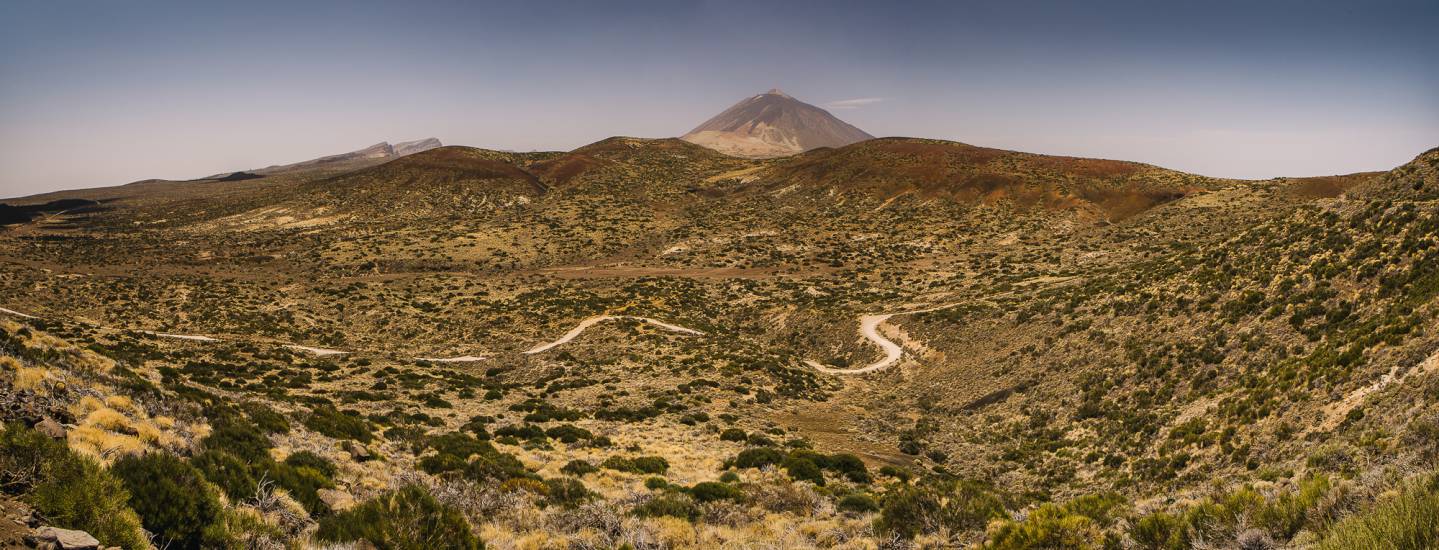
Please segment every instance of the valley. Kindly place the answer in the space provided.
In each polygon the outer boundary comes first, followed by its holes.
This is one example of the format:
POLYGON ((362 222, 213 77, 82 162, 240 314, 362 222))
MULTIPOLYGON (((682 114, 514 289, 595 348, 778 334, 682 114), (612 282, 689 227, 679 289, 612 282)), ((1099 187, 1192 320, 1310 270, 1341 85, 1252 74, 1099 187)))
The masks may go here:
MULTIPOLYGON (((457 518, 491 548, 898 547, 1236 547, 1258 539, 1298 547, 1333 548, 1342 521, 1358 522, 1393 494, 1425 495, 1415 480, 1433 464, 1438 432, 1439 149, 1392 171, 1324 179, 1226 180, 1127 162, 1019 153, 935 140, 885 137, 774 158, 739 158, 680 140, 616 137, 565 152, 519 153, 447 145, 341 169, 292 169, 255 178, 161 182, 62 194, 99 203, 24 221, 0 231, 0 379, 7 422, 60 425, 72 453, 123 472, 134 456, 176 456, 215 497, 213 518, 255 518, 227 535, 259 549, 346 539, 366 512, 401 494, 457 518)), ((53 195, 6 200, 19 207, 57 200, 53 195)), ((172 540, 209 536, 175 525, 172 540)))

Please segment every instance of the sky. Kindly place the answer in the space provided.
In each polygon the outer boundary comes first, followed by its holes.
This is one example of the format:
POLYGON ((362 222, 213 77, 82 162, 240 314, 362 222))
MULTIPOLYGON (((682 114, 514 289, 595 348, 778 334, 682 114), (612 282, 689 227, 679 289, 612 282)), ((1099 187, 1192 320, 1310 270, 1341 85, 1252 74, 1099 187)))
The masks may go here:
POLYGON ((742 99, 774 87, 824 108, 874 135, 928 137, 1031 152, 1134 160, 1211 176, 1261 179, 1389 169, 1439 143, 1439 1, 1040 1, 856 2, 835 1, 398 2, 213 2, 11 0, 0 2, 0 198, 61 189, 115 185, 147 178, 185 179, 312 158, 384 142, 436 137, 449 144, 516 150, 565 150, 615 135, 672 138, 742 99))

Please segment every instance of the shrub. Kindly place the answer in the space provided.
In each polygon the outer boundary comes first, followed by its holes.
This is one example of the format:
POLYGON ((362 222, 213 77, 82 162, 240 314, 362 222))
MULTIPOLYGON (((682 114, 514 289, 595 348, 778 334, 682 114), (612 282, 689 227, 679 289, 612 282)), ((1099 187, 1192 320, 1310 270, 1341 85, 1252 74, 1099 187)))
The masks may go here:
POLYGON ((329 512, 329 508, 319 496, 317 491, 334 487, 333 481, 322 471, 307 465, 293 465, 288 460, 284 463, 273 464, 270 469, 270 476, 277 485, 287 490, 295 500, 301 504, 311 515, 320 515, 329 512))
POLYGON ((699 502, 711 502, 721 500, 735 500, 739 499, 742 493, 738 488, 721 482, 702 482, 695 485, 689 489, 689 493, 693 499, 699 502))
POLYGON ((1432 476, 1427 480, 1411 483, 1396 496, 1380 502, 1372 508, 1342 520, 1332 527, 1318 546, 1318 550, 1336 550, 1356 548, 1385 548, 1415 550, 1439 547, 1439 477, 1432 476))
POLYGON ((463 459, 451 454, 436 454, 421 458, 418 465, 421 470, 432 475, 438 475, 446 472, 457 471, 466 469, 469 464, 463 459))
POLYGON ((325 477, 332 478, 337 472, 336 466, 328 459, 309 451, 299 451, 288 456, 284 462, 287 465, 298 468, 310 468, 318 472, 325 477))
POLYGON ((533 476, 516 457, 507 453, 500 452, 487 442, 481 442, 481 450, 473 458, 465 468, 464 472, 466 477, 478 481, 490 480, 501 481, 517 478, 525 478, 533 476))
POLYGON ((573 476, 580 477, 600 470, 587 461, 580 459, 576 459, 569 462, 561 468, 561 472, 573 476))
POLYGON ((254 495, 257 487, 257 483, 250 464, 228 452, 212 448, 197 455, 191 459, 191 464, 197 468, 205 478, 216 485, 230 498, 237 501, 254 495))
POLYGON ((906 483, 911 479, 912 475, 910 471, 904 468, 890 465, 886 465, 881 467, 879 471, 881 475, 883 475, 895 478, 902 483, 906 483))
POLYGON ((854 493, 845 496, 838 501, 837 505, 837 509, 843 512, 858 514, 873 512, 880 510, 879 505, 875 498, 870 495, 862 493, 854 493))
POLYGON ((642 456, 631 459, 635 469, 640 473, 653 474, 663 474, 667 472, 669 465, 666 459, 656 456, 642 456))
POLYGON ((155 534, 161 542, 160 547, 199 548, 207 546, 203 531, 214 522, 222 508, 217 498, 206 485, 199 471, 181 459, 167 453, 151 453, 143 455, 130 455, 117 460, 111 470, 124 484, 130 495, 130 505, 139 515, 145 528, 155 534))
POLYGON ((623 472, 641 474, 664 474, 668 468, 668 463, 664 458, 655 456, 645 456, 630 458, 615 456, 611 456, 602 463, 600 467, 623 472))
POLYGON ((867 484, 872 481, 869 471, 863 461, 855 455, 847 453, 842 453, 829 456, 825 468, 837 472, 853 483, 867 484))
POLYGON ((745 442, 747 438, 747 434, 743 430, 736 428, 730 428, 721 432, 720 439, 724 441, 745 442))
POLYGON ((19 424, 11 424, 0 431, 0 471, 10 475, 0 480, 0 486, 7 492, 22 493, 37 512, 58 527, 84 530, 106 545, 119 546, 129 550, 149 549, 149 543, 141 528, 140 518, 128 505, 129 495, 120 481, 93 460, 73 453, 64 444, 19 424))
POLYGON ((436 450, 441 455, 450 455, 463 461, 473 455, 493 450, 493 446, 461 432, 453 432, 432 437, 428 441, 428 445, 436 450))
POLYGON ((958 480, 938 481, 927 480, 922 484, 898 486, 884 496, 880 516, 876 521, 876 528, 882 532, 893 533, 905 538, 912 538, 921 533, 928 533, 944 528, 954 532, 983 530, 989 521, 1005 517, 1003 504, 998 497, 986 487, 978 483, 958 480))
POLYGON ((1112 542, 1104 532, 1124 502, 1121 496, 1111 494, 1081 496, 1062 505, 1047 502, 1032 512, 1023 521, 1006 521, 999 524, 992 530, 991 537, 986 546, 998 549, 1056 548, 1097 549, 1110 547, 1112 542))
POLYGON ((909 486, 901 486, 885 496, 881 512, 875 523, 876 530, 883 533, 891 533, 905 539, 912 539, 920 533, 929 532, 937 528, 937 521, 942 505, 938 495, 926 488, 909 486))
POLYGON ((596 495, 585 487, 580 480, 572 478, 553 478, 544 481, 547 488, 545 500, 543 501, 545 505, 555 505, 567 508, 572 508, 593 499, 596 495))
POLYGON ((682 518, 692 521, 698 518, 700 511, 691 498, 681 493, 664 493, 636 507, 631 511, 634 515, 642 517, 660 517, 665 516, 682 518))
POLYGON ((364 419, 348 414, 328 405, 323 405, 314 408, 305 422, 305 426, 320 434, 338 439, 350 439, 368 443, 374 438, 369 423, 364 419))
POLYGON ((261 462, 270 460, 269 450, 272 446, 270 440, 252 424, 234 416, 223 416, 213 422, 213 431, 200 442, 205 448, 223 451, 247 463, 261 462))
POLYGON ((260 403, 250 402, 242 406, 252 423, 261 431, 267 434, 287 434, 290 430, 289 420, 282 414, 260 403))
POLYGON ((805 458, 799 458, 791 457, 784 462, 784 467, 790 478, 796 481, 809 481, 817 485, 823 486, 825 482, 821 469, 812 460, 805 458))
POLYGON ((545 435, 553 439, 555 439, 567 444, 575 443, 582 439, 587 440, 592 438, 593 434, 588 430, 569 424, 558 425, 545 431, 545 435))
POLYGON ((737 468, 761 468, 782 463, 785 459, 785 455, 777 450, 765 447, 759 447, 742 450, 736 457, 733 465, 737 468))
POLYGON ((349 510, 324 519, 320 523, 316 536, 320 540, 335 542, 367 541, 380 550, 418 550, 432 548, 481 549, 483 545, 471 530, 461 513, 453 508, 440 503, 422 487, 411 485, 398 490, 382 494, 349 510))

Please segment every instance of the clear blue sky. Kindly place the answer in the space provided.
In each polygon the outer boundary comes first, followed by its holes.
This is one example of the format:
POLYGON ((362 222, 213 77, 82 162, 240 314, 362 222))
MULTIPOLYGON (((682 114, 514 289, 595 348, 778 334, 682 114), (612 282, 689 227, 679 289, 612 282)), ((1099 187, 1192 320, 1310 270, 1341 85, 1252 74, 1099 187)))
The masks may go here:
POLYGON ((11 0, 0 4, 0 196, 122 183, 145 178, 185 178, 304 159, 387 141, 436 136, 447 143, 520 150, 571 148, 613 135, 676 136, 747 95, 777 86, 874 134, 931 137, 1020 150, 1136 160, 1209 175, 1252 178, 1343 173, 1392 167, 1439 143, 1439 1, 1196 1, 710 2, 141 2, 11 0))

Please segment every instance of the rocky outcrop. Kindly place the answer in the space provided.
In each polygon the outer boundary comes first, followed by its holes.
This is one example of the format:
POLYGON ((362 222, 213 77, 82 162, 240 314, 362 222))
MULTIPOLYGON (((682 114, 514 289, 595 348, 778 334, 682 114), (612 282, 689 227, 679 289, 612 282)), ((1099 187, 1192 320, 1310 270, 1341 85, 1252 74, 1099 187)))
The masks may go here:
POLYGON ((100 544, 98 540, 87 532, 75 530, 70 530, 47 526, 36 529, 30 538, 32 544, 35 548, 44 549, 75 550, 98 550, 100 544))
POLYGON ((436 138, 426 138, 420 140, 401 142, 397 143, 392 146, 393 152, 396 156, 404 156, 429 150, 441 147, 442 143, 436 138))

